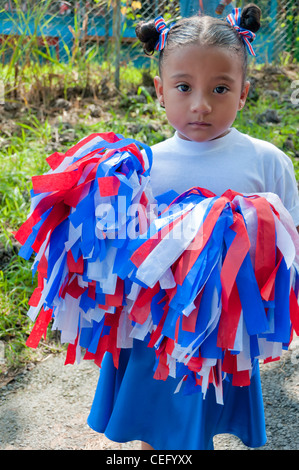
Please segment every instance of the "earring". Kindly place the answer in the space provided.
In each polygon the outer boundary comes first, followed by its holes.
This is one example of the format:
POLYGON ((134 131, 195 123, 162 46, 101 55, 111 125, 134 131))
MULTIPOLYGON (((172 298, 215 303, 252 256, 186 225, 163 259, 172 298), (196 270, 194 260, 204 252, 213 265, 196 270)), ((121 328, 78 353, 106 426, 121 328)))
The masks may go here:
POLYGON ((164 101, 161 101, 160 104, 161 107, 164 108, 165 108, 165 106, 164 101))

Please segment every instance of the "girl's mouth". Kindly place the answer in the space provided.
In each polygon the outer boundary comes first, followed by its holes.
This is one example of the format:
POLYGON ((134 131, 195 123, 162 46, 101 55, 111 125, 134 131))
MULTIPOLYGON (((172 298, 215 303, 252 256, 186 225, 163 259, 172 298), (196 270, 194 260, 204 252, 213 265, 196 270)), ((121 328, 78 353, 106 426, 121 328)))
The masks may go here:
POLYGON ((211 125, 210 123, 203 121, 192 121, 194 122, 190 122, 189 125, 191 125, 193 127, 203 128, 210 127, 211 125))

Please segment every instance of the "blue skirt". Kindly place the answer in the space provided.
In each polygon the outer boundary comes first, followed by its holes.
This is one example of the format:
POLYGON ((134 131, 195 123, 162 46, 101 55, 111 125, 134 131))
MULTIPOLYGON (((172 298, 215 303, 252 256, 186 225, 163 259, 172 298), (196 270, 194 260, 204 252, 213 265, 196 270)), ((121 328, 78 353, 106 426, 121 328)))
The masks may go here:
POLYGON ((143 341, 135 340, 133 348, 121 351, 119 369, 115 369, 110 353, 105 354, 92 407, 87 422, 90 427, 115 442, 125 442, 136 440, 147 442, 156 450, 213 450, 213 436, 222 433, 230 433, 240 438, 245 445, 252 448, 263 446, 266 441, 264 411, 258 361, 256 361, 250 386, 242 387, 232 386, 229 375, 223 382, 223 393, 224 405, 216 403, 214 387, 210 386, 204 399, 200 392, 185 396, 182 391, 174 394, 179 380, 170 378, 165 381, 153 379, 153 371, 155 360, 155 353, 143 341))

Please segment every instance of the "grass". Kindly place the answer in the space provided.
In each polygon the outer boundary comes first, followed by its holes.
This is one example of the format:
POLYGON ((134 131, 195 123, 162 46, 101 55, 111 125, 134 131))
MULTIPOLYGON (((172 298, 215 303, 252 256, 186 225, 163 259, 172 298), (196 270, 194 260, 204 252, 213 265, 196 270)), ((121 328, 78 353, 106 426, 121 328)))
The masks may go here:
MULTIPOLYGON (((73 99, 74 106, 78 106, 77 119, 74 125, 76 141, 89 133, 111 131, 135 138, 150 145, 167 138, 172 132, 166 120, 165 114, 144 84, 144 75, 142 70, 136 69, 128 65, 122 69, 123 87, 120 93, 110 88, 110 99, 105 99, 99 91, 99 86, 104 76, 111 85, 109 78, 113 72, 105 63, 101 69, 89 63, 89 71, 94 71, 84 83, 75 79, 81 75, 74 67, 70 72, 56 64, 45 64, 36 75, 36 69, 29 66, 23 70, 23 81, 19 89, 23 111, 10 121, 14 127, 11 133, 1 133, 1 120, 0 124, 1 163, 0 186, 0 247, 8 256, 9 261, 0 266, 0 340, 5 343, 6 367, 17 367, 32 359, 33 352, 25 347, 25 343, 32 326, 26 315, 28 302, 36 281, 31 278, 31 261, 23 261, 16 253, 13 234, 27 217, 30 205, 31 177, 49 170, 45 160, 46 156, 53 152, 56 144, 56 150, 64 151, 74 143, 53 144, 54 117, 50 112, 51 98, 65 96, 73 99), (86 97, 88 102, 99 102, 104 112, 103 117, 96 120, 90 119, 83 93, 87 84, 93 92, 86 97), (77 85, 76 96, 68 93, 77 85), (68 71, 68 75, 63 77, 62 86, 59 77, 68 71)), ((261 139, 267 140, 284 150, 293 159, 298 180, 299 180, 299 165, 295 155, 298 151, 297 118, 292 112, 287 101, 277 100, 263 94, 262 88, 258 89, 259 99, 249 100, 246 107, 238 116, 235 125, 239 130, 261 139), (279 124, 258 124, 258 118, 269 108, 276 110, 281 120, 279 124), (293 148, 286 148, 285 143, 287 138, 292 138, 293 148)), ((291 94, 290 80, 277 84, 284 94, 291 94)), ((12 95, 7 98, 13 102, 12 95)))
POLYGON ((13 256, 8 266, 2 271, 0 271, 0 304, 1 310, 0 333, 0 340, 5 342, 5 351, 6 361, 9 367, 16 367, 30 359, 30 353, 25 346, 25 342, 30 330, 30 326, 25 313, 28 308, 28 301, 31 295, 33 287, 30 265, 19 257, 13 256))

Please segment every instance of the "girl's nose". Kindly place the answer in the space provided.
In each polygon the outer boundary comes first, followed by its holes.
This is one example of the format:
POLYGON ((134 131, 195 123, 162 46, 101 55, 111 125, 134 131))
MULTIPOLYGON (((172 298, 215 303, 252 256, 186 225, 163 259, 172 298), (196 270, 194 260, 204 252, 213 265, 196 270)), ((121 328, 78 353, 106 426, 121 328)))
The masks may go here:
POLYGON ((193 96, 191 106, 191 111, 203 114, 207 114, 211 112, 211 105, 209 102, 208 98, 201 94, 196 95, 198 96, 193 96))

